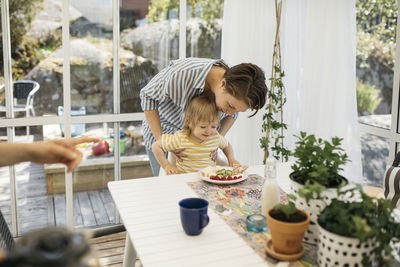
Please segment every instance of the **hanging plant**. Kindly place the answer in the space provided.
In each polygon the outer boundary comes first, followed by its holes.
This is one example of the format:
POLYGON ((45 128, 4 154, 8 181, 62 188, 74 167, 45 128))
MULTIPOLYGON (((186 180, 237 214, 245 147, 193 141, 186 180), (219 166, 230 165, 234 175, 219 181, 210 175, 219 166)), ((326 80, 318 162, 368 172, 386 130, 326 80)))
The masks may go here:
POLYGON ((268 156, 272 156, 283 161, 287 161, 290 154, 290 152, 284 145, 284 132, 287 128, 287 124, 283 123, 283 107, 286 102, 285 91, 283 80, 285 74, 281 67, 282 66, 281 59, 280 39, 279 34, 281 13, 282 9, 282 1, 275 0, 276 20, 276 29, 272 65, 272 71, 270 81, 270 89, 268 93, 268 98, 266 108, 266 112, 263 116, 262 131, 265 135, 260 140, 261 147, 264 151, 264 160, 263 158, 264 165, 268 156))

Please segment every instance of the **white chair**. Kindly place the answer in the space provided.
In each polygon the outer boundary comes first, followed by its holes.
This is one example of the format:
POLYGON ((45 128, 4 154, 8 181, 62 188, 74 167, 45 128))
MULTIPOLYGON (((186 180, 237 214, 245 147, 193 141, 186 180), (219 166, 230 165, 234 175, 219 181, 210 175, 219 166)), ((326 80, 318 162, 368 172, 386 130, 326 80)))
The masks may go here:
MULTIPOLYGON (((29 80, 22 80, 13 82, 13 94, 14 100, 13 111, 14 113, 21 112, 25 112, 26 117, 30 117, 31 112, 32 116, 36 116, 33 104, 34 104, 34 94, 39 90, 40 86, 37 82, 29 80)), ((6 112, 6 106, 0 106, 0 112, 6 112)), ((27 135, 29 135, 29 126, 27 126, 27 135)), ((2 84, 1 88, 5 87, 2 84)))

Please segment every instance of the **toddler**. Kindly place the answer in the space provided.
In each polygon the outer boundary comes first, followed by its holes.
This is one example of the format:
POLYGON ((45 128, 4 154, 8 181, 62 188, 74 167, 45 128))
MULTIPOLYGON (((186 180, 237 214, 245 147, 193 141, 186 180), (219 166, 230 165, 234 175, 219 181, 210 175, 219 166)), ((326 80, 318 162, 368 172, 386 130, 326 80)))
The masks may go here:
POLYGON ((213 94, 203 94, 191 100, 185 112, 183 129, 178 131, 174 134, 163 134, 161 139, 152 144, 152 150, 158 162, 165 171, 167 175, 182 173, 195 172, 209 166, 216 165, 212 159, 210 153, 221 147, 228 160, 230 166, 240 163, 235 160, 232 147, 225 137, 219 134, 217 130, 220 118, 220 114, 217 108, 213 94), (181 154, 181 160, 177 160, 176 166, 170 163, 167 158, 165 152, 180 150, 184 149, 181 154))

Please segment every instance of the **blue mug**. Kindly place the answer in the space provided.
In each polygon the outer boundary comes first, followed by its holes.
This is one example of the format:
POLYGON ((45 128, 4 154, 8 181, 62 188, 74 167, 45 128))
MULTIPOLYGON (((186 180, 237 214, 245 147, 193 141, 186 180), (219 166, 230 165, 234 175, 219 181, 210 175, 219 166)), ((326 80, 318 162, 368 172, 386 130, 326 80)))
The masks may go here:
POLYGON ((184 230, 187 235, 198 235, 202 233, 203 228, 207 226, 209 222, 209 218, 207 214, 208 205, 209 205, 208 201, 200 198, 187 198, 179 201, 181 223, 184 230))

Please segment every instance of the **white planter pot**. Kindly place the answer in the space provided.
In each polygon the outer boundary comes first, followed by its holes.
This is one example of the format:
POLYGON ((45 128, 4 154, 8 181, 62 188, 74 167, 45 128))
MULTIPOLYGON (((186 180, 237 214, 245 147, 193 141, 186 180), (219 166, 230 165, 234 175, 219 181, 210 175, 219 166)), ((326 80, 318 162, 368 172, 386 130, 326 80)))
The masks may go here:
POLYGON ((318 225, 319 235, 320 241, 318 244, 318 266, 324 267, 333 266, 345 266, 354 267, 359 266, 359 267, 363 266, 362 263, 363 255, 368 255, 372 256, 372 251, 374 248, 374 242, 371 240, 365 241, 367 242, 360 243, 359 239, 355 238, 341 236, 330 232, 318 225))
POLYGON ((325 207, 327 205, 329 205, 332 199, 337 197, 336 188, 330 188, 326 190, 321 193, 323 200, 310 200, 308 204, 305 198, 299 196, 298 193, 299 189, 303 188, 305 186, 296 182, 291 179, 290 189, 292 194, 296 195, 296 208, 304 210, 310 215, 310 223, 309 227, 304 236, 303 241, 312 244, 318 244, 318 231, 317 220, 320 213, 325 207))

